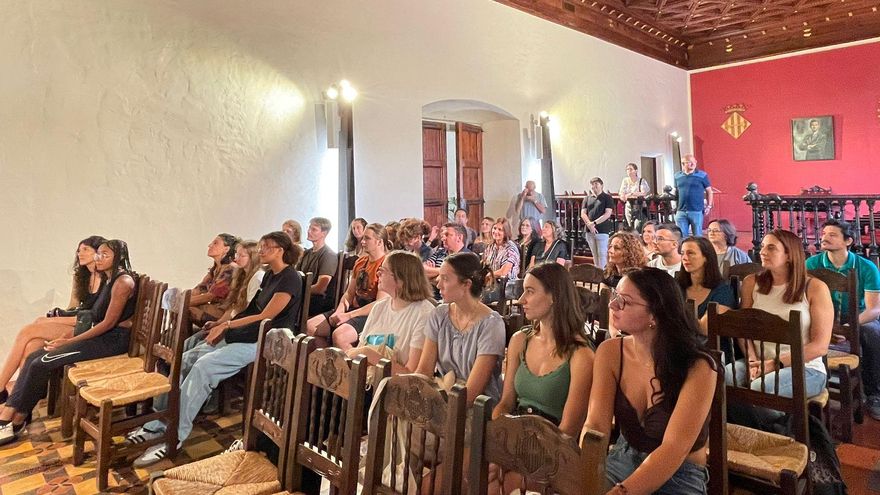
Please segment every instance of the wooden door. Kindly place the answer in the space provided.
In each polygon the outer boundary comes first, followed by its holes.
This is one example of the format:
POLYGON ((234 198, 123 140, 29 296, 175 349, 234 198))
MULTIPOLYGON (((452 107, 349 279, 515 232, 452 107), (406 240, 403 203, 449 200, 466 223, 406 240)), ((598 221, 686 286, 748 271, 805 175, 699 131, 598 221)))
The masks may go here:
POLYGON ((447 188, 446 126, 442 123, 423 121, 423 193, 424 219, 433 226, 442 225, 448 221, 447 203, 448 199, 447 188))
POLYGON ((650 194, 658 194, 657 185, 657 160, 653 157, 641 156, 641 171, 640 176, 644 178, 650 188, 650 194))
POLYGON ((483 213, 484 206, 483 187, 483 165, 482 142, 482 130, 478 127, 458 122, 456 122, 458 195, 459 201, 468 212, 469 226, 479 232, 479 226, 483 213))

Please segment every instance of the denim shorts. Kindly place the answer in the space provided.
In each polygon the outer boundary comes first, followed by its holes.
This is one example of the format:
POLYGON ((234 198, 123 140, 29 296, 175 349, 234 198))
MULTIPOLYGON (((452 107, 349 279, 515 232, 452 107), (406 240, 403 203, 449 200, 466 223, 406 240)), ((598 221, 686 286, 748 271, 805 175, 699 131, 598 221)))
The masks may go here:
MULTIPOLYGON (((707 495, 708 468, 689 462, 685 461, 667 482, 654 492, 655 495, 707 495)), ((637 469, 648 455, 631 447, 621 434, 606 460, 606 479, 610 486, 625 480, 637 469)))

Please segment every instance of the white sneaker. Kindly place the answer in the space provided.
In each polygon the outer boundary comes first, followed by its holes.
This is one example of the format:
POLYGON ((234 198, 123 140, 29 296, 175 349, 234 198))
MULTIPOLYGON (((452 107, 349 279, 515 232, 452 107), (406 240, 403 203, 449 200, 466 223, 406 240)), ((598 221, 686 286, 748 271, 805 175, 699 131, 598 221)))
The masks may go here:
POLYGON ((133 468, 141 468, 149 466, 166 458, 167 456, 167 448, 165 442, 152 447, 134 461, 133 464, 133 468))
POLYGON ((135 445, 140 444, 162 437, 165 432, 156 432, 149 430, 142 426, 126 435, 124 442, 125 445, 135 445))
POLYGON ((244 450, 244 446, 243 441, 242 439, 236 439, 223 453, 227 453, 244 450))

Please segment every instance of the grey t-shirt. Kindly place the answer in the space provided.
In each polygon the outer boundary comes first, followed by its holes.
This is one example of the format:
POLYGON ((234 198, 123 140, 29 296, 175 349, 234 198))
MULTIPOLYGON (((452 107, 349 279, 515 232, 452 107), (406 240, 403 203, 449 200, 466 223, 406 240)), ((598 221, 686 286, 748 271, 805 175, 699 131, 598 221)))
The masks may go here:
MULTIPOLYGON (((324 246, 317 250, 313 248, 306 250, 299 264, 299 270, 304 273, 313 272, 315 281, 321 275, 327 275, 334 278, 337 269, 338 259, 337 254, 325 244, 324 246)), ((331 293, 328 289, 327 293, 331 293)))
POLYGON ((457 379, 467 381, 477 357, 481 355, 493 355, 498 357, 490 379, 483 393, 496 400, 500 399, 502 390, 501 369, 505 348, 506 333, 503 319, 497 312, 493 311, 480 321, 474 323, 471 329, 463 333, 454 326, 449 315, 449 304, 440 304, 430 315, 426 329, 426 338, 437 343, 438 352, 437 369, 443 374, 453 371, 457 379))

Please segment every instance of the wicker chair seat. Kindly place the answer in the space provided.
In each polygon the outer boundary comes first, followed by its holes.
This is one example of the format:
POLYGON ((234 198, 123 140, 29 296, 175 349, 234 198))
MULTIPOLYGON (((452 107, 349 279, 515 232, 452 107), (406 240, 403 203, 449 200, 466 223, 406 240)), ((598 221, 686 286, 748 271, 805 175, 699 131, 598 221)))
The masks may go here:
POLYGON ((281 486, 277 479, 278 468, 261 454, 249 451, 234 451, 195 462, 175 467, 165 471, 163 478, 156 479, 153 484, 153 491, 158 495, 186 495, 198 493, 207 493, 219 495, 233 494, 256 495, 270 495, 279 493, 281 486))
POLYGON ((860 364, 860 360, 859 356, 841 351, 833 350, 829 350, 827 354, 828 370, 834 370, 843 365, 849 366, 851 370, 858 368, 860 364))
POLYGON ((68 379, 75 385, 83 383, 87 384, 98 380, 102 380, 131 374, 144 371, 144 363, 142 357, 128 357, 126 354, 121 356, 85 362, 84 366, 78 365, 71 368, 68 372, 68 379))
POLYGON ((780 480, 780 473, 784 468, 800 475, 806 467, 808 458, 808 450, 806 446, 788 437, 732 424, 727 424, 728 458, 729 469, 733 472, 743 474, 778 484, 780 480))
POLYGON ((158 373, 148 373, 142 372, 96 381, 80 389, 80 394, 83 399, 93 406, 98 407, 106 400, 111 400, 114 407, 130 404, 148 399, 170 391, 171 387, 168 377, 158 373))

